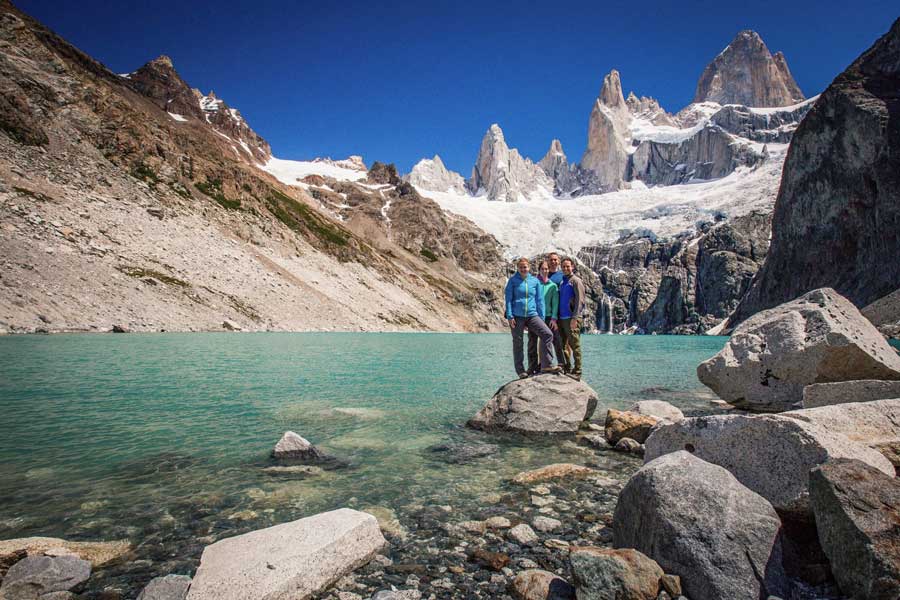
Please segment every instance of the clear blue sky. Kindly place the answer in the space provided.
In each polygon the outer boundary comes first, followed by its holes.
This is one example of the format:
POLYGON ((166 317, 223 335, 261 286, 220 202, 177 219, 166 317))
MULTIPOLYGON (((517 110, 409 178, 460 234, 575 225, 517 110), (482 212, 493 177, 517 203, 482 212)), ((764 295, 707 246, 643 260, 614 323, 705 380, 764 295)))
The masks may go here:
POLYGON ((656 97, 668 111, 676 111, 691 101, 701 69, 743 28, 758 30, 772 52, 782 50, 804 94, 816 94, 889 28, 900 13, 896 0, 711 2, 617 1, 580 3, 554 2, 315 2, 268 1, 166 2, 137 0, 120 4, 97 0, 14 0, 17 6, 117 72, 129 72, 162 53, 170 55, 177 70, 191 86, 214 91, 230 105, 239 108, 254 129, 270 142, 277 157, 299 159, 360 154, 367 160, 394 162, 406 173, 419 158, 439 153, 449 167, 469 176, 483 134, 492 122, 500 123, 509 144, 538 161, 556 136, 572 162, 584 151, 589 112, 605 73, 617 67, 625 90, 656 97))

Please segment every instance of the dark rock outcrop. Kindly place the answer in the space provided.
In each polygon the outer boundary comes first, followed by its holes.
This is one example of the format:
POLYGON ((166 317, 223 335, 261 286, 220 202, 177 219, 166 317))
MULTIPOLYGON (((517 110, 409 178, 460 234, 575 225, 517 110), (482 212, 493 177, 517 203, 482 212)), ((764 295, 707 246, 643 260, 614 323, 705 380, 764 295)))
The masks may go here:
POLYGON ((788 143, 799 124, 812 107, 814 102, 809 101, 796 107, 789 107, 783 110, 773 110, 761 111, 739 105, 730 105, 724 106, 711 117, 710 121, 730 133, 759 143, 788 143))
POLYGON ((792 105, 803 100, 804 96, 791 75, 783 54, 779 52, 773 57, 758 34, 750 29, 738 33, 734 39, 704 70, 698 82, 694 102, 716 102, 720 104, 739 104, 756 107, 772 107, 792 105))
POLYGON ((810 499, 822 548, 831 563, 834 576, 844 594, 858 600, 887 600, 900 597, 900 481, 858 460, 832 460, 810 472, 810 499))
POLYGON ((367 182, 374 184, 382 184, 399 185, 400 179, 396 167, 393 163, 387 164, 377 161, 375 161, 369 170, 367 176, 367 182))
POLYGON ((831 84, 804 119, 791 142, 774 211, 771 251, 748 293, 728 323, 731 327, 757 312, 790 300, 812 289, 829 286, 861 308, 868 305, 900 288, 900 194, 900 20, 879 40, 831 84))

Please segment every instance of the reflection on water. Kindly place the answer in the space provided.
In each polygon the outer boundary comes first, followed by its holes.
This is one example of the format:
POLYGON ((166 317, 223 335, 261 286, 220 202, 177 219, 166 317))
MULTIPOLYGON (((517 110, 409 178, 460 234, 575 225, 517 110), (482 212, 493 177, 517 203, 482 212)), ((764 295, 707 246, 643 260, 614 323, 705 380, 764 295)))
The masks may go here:
MULTIPOLYGON (((4 421, 0 436, 0 538, 44 535, 75 539, 129 539, 136 545, 135 560, 110 571, 116 580, 145 581, 156 573, 191 572, 204 546, 216 539, 341 506, 383 508, 400 518, 426 505, 472 506, 509 491, 507 480, 521 470, 554 462, 590 462, 613 475, 632 471, 638 463, 632 457, 587 451, 571 442, 494 438, 460 426, 513 374, 508 335, 378 334, 157 334, 0 337, 0 403, 4 421), (344 468, 311 473, 267 470, 271 447, 290 428, 347 462, 344 468), (449 442, 477 447, 473 458, 455 461, 433 448, 449 442)), ((584 336, 584 379, 600 393, 600 417, 606 407, 623 408, 637 399, 665 399, 689 412, 710 410, 712 396, 696 381, 695 366, 722 348, 725 338, 584 336)))

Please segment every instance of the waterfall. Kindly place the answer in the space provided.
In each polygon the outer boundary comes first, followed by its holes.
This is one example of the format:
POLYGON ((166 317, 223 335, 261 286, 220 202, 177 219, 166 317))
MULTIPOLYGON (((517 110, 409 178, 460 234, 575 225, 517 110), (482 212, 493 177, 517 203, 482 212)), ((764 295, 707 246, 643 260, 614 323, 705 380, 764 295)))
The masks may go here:
POLYGON ((613 327, 614 326, 613 319, 613 308, 610 296, 604 292, 601 300, 601 304, 603 311, 603 319, 605 326, 603 333, 610 334, 614 334, 613 327))

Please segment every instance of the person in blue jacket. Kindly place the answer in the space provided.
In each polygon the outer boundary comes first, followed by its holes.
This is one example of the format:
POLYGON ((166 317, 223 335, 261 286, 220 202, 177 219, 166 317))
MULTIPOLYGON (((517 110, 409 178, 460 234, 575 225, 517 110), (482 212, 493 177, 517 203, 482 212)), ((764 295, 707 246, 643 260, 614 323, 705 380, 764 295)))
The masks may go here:
POLYGON ((518 259, 516 264, 517 272, 508 280, 505 290, 505 316, 512 333, 514 365, 519 378, 524 378, 528 376, 524 366, 523 337, 525 328, 532 335, 538 336, 541 341, 540 365, 542 373, 560 373, 559 367, 552 366, 552 357, 550 350, 553 344, 553 334, 544 321, 544 302, 540 280, 529 273, 529 260, 523 257, 518 259))

